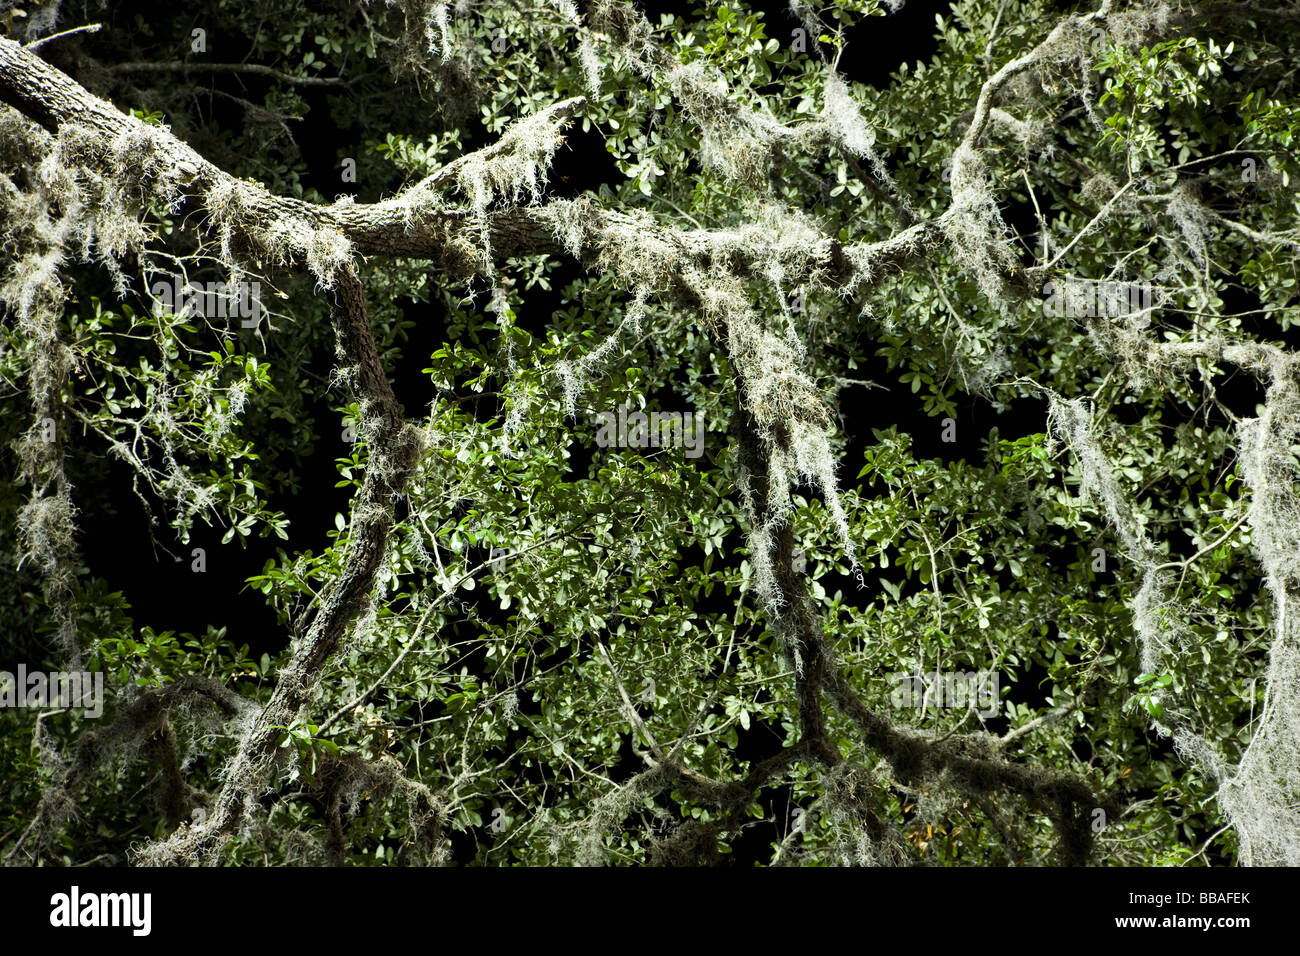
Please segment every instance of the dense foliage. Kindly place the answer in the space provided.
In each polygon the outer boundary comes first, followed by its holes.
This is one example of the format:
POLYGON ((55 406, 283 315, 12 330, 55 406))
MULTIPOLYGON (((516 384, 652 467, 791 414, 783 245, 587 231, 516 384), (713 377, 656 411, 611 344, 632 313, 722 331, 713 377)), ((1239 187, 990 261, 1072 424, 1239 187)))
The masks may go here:
POLYGON ((746 863, 940 865, 1299 863, 1300 367, 1289 349, 1296 312, 1296 12, 1251 4, 961 0, 927 26, 935 52, 871 84, 855 77, 902 0, 771 6, 728 1, 659 12, 622 2, 339 3, 221 0, 169 6, 0 3, 0 301, 0 518, 2 667, 103 672, 108 693, 102 718, 63 708, 0 709, 0 855, 12 863, 746 863), (204 608, 207 632, 170 630, 136 608, 162 572, 118 560, 104 535, 141 535, 146 515, 177 600, 204 608), (638 442, 636 412, 682 412, 675 442, 638 442), (217 307, 222 284, 258 283, 264 315, 217 307), (129 116, 57 100, 54 68, 129 116), (193 280, 218 292, 187 310, 173 292, 193 280), (233 603, 241 587, 272 610, 256 624, 233 603), (905 675, 932 675, 929 698, 903 693, 905 675), (977 674, 993 702, 956 695, 977 674))

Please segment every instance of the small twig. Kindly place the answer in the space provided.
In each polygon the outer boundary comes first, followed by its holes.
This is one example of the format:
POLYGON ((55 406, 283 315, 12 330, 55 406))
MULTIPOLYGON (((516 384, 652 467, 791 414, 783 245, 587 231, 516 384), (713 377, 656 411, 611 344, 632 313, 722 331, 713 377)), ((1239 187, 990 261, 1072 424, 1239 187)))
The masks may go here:
POLYGON ((662 762, 664 759, 662 751, 656 739, 637 712, 627 693, 623 683, 613 662, 603 642, 597 642, 597 647, 614 677, 616 685, 625 707, 629 720, 647 742, 655 756, 662 762))
POLYGON ((24 45, 24 49, 29 50, 34 50, 47 43, 53 40, 75 34, 85 32, 93 33, 97 32, 102 28, 102 24, 98 23, 94 23, 81 26, 47 36, 24 45))
POLYGON ((1043 724, 1051 721, 1070 712, 1074 709, 1074 705, 1064 705, 1038 717, 1018 728, 1013 729, 1001 738, 1000 742, 1003 746, 1028 733, 1043 724))
POLYGON ((1183 864, 1185 866, 1189 865, 1198 857, 1205 853, 1211 843, 1220 835, 1232 827, 1232 823, 1221 828, 1209 837, 1202 846, 1200 850, 1187 859, 1183 864))
POLYGON ((1191 564, 1209 552, 1215 549, 1228 540, 1247 519, 1248 515, 1244 514, 1229 527, 1227 531, 1212 543, 1207 545, 1185 560, 1170 562, 1158 566, 1153 570, 1158 571, 1181 567, 1182 571, 1175 594, 1181 591, 1187 571, 1191 564))

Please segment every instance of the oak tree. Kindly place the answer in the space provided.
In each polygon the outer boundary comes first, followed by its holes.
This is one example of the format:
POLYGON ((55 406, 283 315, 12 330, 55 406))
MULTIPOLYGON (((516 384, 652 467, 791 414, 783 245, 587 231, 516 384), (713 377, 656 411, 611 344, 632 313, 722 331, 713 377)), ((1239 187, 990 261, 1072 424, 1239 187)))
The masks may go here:
POLYGON ((170 5, 0 4, 0 432, 0 597, 7 671, 103 675, 103 713, 29 697, 12 679, 0 721, 0 853, 8 862, 636 864, 1300 864, 1300 367, 1295 350, 1299 11, 1284 2, 960 0, 934 18, 919 0, 643 5, 622 0, 329 2, 218 0, 170 5), (916 59, 890 51, 905 17, 925 45, 916 59))

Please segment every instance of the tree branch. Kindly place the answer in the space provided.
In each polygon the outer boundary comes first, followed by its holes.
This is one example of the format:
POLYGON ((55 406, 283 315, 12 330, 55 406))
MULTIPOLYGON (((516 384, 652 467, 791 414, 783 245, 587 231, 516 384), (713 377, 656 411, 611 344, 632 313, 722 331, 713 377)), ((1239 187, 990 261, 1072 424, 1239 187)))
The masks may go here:
POLYGON ((262 64, 240 63, 177 62, 132 62, 116 64, 108 67, 109 72, 125 74, 156 72, 183 73, 239 73, 266 76, 299 86, 331 86, 346 85, 353 81, 338 77, 296 76, 262 64))
POLYGON ((414 470, 421 447, 415 430, 404 425, 402 411, 382 368, 366 312, 360 280, 349 266, 335 275, 332 306, 339 356, 351 364, 370 456, 365 478, 354 507, 342 569, 321 601, 319 610, 290 662, 280 675, 270 700, 242 739, 225 775, 225 783, 210 818, 142 851, 141 858, 154 865, 179 865, 211 854, 234 832, 262 794, 283 734, 310 700, 324 670, 347 631, 366 606, 384 556, 393 517, 393 503, 414 470))

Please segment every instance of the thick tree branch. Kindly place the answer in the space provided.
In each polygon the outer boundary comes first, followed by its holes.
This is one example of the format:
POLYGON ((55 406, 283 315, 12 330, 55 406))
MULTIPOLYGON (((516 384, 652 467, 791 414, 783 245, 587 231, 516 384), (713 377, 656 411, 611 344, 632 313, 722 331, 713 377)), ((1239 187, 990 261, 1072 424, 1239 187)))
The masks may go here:
MULTIPOLYGON (((1059 852, 1063 863, 1077 865, 1086 862, 1091 846, 1090 813, 1098 807, 1117 817, 1120 809, 1114 800, 1097 795, 1086 782, 1067 774, 1033 768, 1006 760, 1000 753, 999 739, 983 734, 954 735, 937 740, 897 726, 865 705, 834 659, 800 578, 792 566, 793 538, 787 521, 781 520, 758 539, 771 541, 774 575, 781 595, 773 624, 796 663, 796 692, 804 737, 811 754, 828 766, 834 767, 843 759, 828 735, 820 697, 823 689, 834 707, 855 725, 865 747, 887 759, 901 783, 915 786, 942 776, 951 780, 965 793, 982 797, 1003 789, 1021 795, 1030 807, 1047 813, 1056 826, 1059 852)), ((761 436, 742 411, 738 429, 740 461, 745 473, 743 496, 754 505, 750 521, 768 522, 769 453, 761 436)))
MULTIPOLYGON (((471 209, 440 204, 434 199, 470 161, 492 161, 509 147, 500 142, 458 160, 390 200, 370 204, 340 203, 326 206, 274 195, 259 185, 230 176, 165 129, 144 124, 90 93, 62 72, 11 41, 0 39, 0 99, 53 132, 70 123, 84 128, 103 146, 122 139, 148 139, 160 167, 174 172, 166 188, 209 213, 209 225, 229 228, 231 246, 248 255, 304 260, 311 254, 302 236, 345 241, 355 253, 435 259, 458 271, 475 271, 482 263, 477 251, 485 230, 471 209)), ((662 226, 649 217, 604 209, 590 200, 488 211, 485 233, 497 257, 528 253, 565 254, 578 243, 589 252, 634 240, 673 250, 684 263, 706 273, 720 266, 743 273, 757 268, 768 251, 735 230, 680 230, 662 226)), ((884 241, 847 246, 822 236, 800 252, 801 263, 790 273, 791 282, 814 274, 834 287, 920 257, 937 232, 932 223, 919 223, 884 241)), ((531 119, 559 127, 586 104, 580 97, 559 102, 531 119)), ((112 156, 104 154, 101 161, 112 167, 112 156)), ((780 236, 767 236, 768 244, 779 242, 780 236)))
POLYGON ((350 267, 335 275, 332 304, 339 357, 350 364, 361 406, 364 434, 371 451, 366 476, 354 506, 342 570, 321 601, 320 608, 286 669, 280 673, 272 697, 243 738, 226 774, 226 780, 209 821, 144 850, 143 858, 156 865, 176 865, 209 855, 233 833, 261 795, 286 727, 291 726, 310 700, 325 669, 351 625, 364 610, 383 559, 392 522, 394 498, 401 493, 415 467, 421 448, 417 432, 403 423, 402 410, 383 371, 365 308, 361 283, 350 267))

